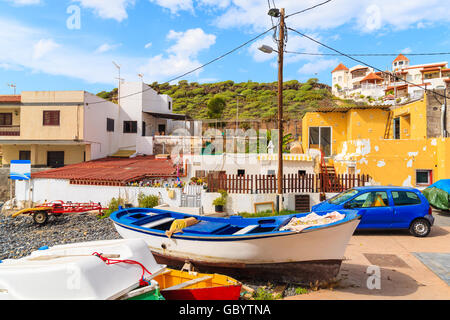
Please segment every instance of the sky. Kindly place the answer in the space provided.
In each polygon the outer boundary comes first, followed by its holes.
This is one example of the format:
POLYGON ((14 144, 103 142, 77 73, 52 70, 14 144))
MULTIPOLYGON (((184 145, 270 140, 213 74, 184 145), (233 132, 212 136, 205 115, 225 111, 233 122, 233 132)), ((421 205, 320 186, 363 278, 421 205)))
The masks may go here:
MULTIPOLYGON (((286 16, 324 1, 322 0, 59 0, 0 0, 0 94, 12 94, 13 90, 8 84, 16 84, 17 92, 37 90, 84 90, 95 93, 117 87, 118 70, 113 63, 120 65, 121 78, 127 81, 140 81, 139 73, 147 84, 156 81, 162 83, 179 76, 241 45, 272 27, 271 17, 267 15, 269 7, 286 8, 286 16)), ((345 53, 413 53, 450 52, 450 1, 434 0, 334 0, 312 10, 286 18, 286 25, 345 53)), ((271 33, 267 33, 255 41, 220 60, 178 80, 203 83, 231 80, 238 82, 254 81, 261 82, 277 82, 277 53, 265 54, 257 49, 263 44, 276 47, 271 33)), ((359 64, 345 57, 285 54, 284 79, 304 81, 313 77, 326 84, 331 84, 331 71, 341 62, 350 67, 359 64)), ((295 52, 334 53, 290 30, 286 50, 295 52)), ((363 61, 383 70, 389 68, 394 57, 358 57, 363 61)), ((411 64, 416 64, 449 61, 449 55, 436 56, 410 56, 411 64)))

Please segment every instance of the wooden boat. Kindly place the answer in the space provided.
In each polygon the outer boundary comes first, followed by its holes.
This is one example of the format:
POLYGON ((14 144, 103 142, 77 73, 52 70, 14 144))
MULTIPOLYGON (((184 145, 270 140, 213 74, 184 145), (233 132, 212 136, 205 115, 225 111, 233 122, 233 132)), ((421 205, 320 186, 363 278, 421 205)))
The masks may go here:
POLYGON ((166 300, 239 300, 242 284, 236 280, 227 276, 218 274, 207 274, 167 269, 167 270, 154 278, 154 280, 158 282, 161 292, 161 293, 166 300))
MULTIPOLYGON (((141 239, 122 239, 120 240, 97 241, 55 246, 50 248, 44 247, 23 258, 4 260, 0 262, 0 300, 108 300, 117 299, 127 293, 140 287, 143 274, 149 282, 155 276, 164 271, 166 266, 157 264, 145 241, 141 239)), ((147 292, 158 289, 158 283, 153 281, 147 288, 147 292)))
MULTIPOLYGON (((225 218, 197 216, 157 209, 135 208, 120 209, 110 215, 119 234, 125 238, 141 238, 145 240, 158 262, 180 270, 187 260, 200 272, 226 274, 239 280, 247 279, 270 280, 303 283, 319 280, 328 280, 336 276, 339 271, 348 242, 359 222, 360 217, 356 210, 339 210, 343 218, 335 222, 319 225, 312 225, 300 231, 283 229, 294 219, 304 219, 310 214, 300 214, 262 218, 244 218, 237 216, 225 218), (198 223, 183 228, 182 232, 172 234, 171 227, 175 220, 183 220, 190 218, 198 219, 198 223)), ((321 212, 319 216, 326 216, 332 212, 321 212)))

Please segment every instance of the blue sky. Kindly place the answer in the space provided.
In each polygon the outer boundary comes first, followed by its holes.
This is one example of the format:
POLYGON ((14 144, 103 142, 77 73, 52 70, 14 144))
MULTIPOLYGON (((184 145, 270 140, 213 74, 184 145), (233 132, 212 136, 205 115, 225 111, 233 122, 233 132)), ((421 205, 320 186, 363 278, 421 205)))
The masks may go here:
MULTIPOLYGON (((251 39, 271 26, 267 0, 36 0, 0 0, 0 95, 13 93, 6 83, 16 83, 18 92, 25 90, 85 90, 95 93, 117 87, 117 70, 112 63, 113 59, 121 66, 122 77, 129 81, 139 81, 138 73, 143 73, 145 82, 164 82, 196 67, 251 39), (77 9, 80 13, 80 27, 68 28, 67 21, 72 22, 77 9)), ((288 25, 346 53, 392 53, 450 52, 449 21, 450 2, 434 0, 425 1, 411 0, 389 1, 385 0, 335 0, 308 12, 290 17, 285 21, 288 25)), ((241 82, 251 80, 261 82, 277 81, 276 56, 260 53, 256 48, 262 44, 275 45, 269 34, 252 44, 186 78, 200 83, 230 80, 241 82)), ((341 61, 349 67, 358 63, 339 57, 301 56, 286 54, 285 80, 295 79, 302 81, 315 76, 322 82, 331 84, 331 70, 341 61)), ((291 32, 288 39, 287 50, 320 53, 331 53, 326 49, 291 32)), ((323 0, 275 1, 276 7, 285 7, 287 14, 315 5, 323 0)), ((382 69, 387 69, 394 57, 365 57, 360 59, 382 69)), ((412 64, 448 61, 450 56, 410 57, 412 64)))

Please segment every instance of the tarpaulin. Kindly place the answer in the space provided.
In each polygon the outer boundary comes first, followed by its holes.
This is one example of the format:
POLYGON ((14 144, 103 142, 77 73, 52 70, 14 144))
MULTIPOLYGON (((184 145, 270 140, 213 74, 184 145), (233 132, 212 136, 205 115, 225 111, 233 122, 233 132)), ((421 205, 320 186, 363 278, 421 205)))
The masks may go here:
POLYGON ((429 202, 431 206, 432 206, 438 209, 445 210, 450 210, 450 179, 443 179, 438 181, 422 191, 422 192, 429 202))

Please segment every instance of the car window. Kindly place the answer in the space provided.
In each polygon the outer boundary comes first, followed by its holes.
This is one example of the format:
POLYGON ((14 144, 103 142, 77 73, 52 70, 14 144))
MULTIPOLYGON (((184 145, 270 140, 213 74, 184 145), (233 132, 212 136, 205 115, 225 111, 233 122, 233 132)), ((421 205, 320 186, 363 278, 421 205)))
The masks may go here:
POLYGON ((347 206, 351 208, 360 208, 379 207, 383 207, 388 206, 389 202, 388 201, 387 192, 379 191, 375 191, 377 192, 371 192, 363 193, 347 203, 347 206))
POLYGON ((413 192, 401 191, 392 191, 391 193, 393 198, 394 204, 395 206, 414 205, 421 204, 421 201, 418 195, 413 192))
POLYGON ((358 191, 353 189, 343 192, 328 200, 328 202, 332 204, 339 205, 343 203, 357 194, 358 194, 358 191))

